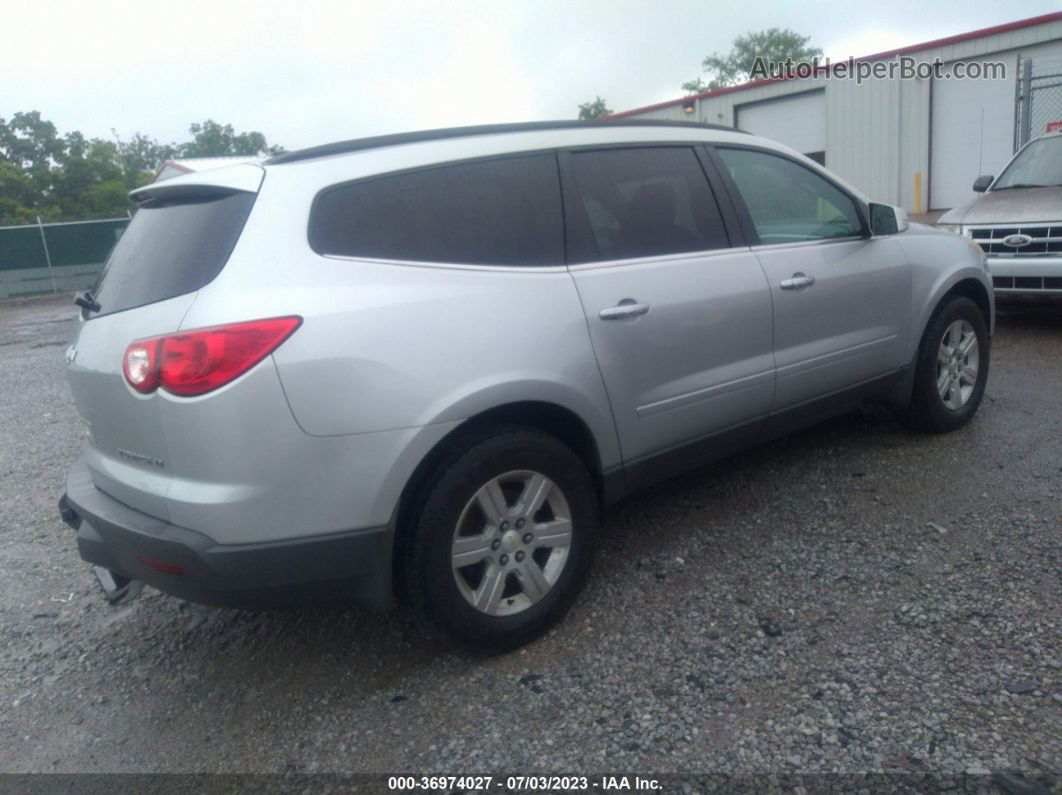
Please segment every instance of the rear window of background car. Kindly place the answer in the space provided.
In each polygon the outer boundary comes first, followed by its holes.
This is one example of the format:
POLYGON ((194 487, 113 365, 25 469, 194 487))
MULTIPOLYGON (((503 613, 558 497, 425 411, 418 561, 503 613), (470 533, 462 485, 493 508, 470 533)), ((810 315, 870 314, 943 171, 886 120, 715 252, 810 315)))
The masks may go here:
POLYGON ((368 258, 460 264, 520 266, 547 266, 564 264, 563 219, 556 159, 552 153, 444 165, 331 187, 318 196, 311 213, 309 232, 311 246, 320 254, 368 258))

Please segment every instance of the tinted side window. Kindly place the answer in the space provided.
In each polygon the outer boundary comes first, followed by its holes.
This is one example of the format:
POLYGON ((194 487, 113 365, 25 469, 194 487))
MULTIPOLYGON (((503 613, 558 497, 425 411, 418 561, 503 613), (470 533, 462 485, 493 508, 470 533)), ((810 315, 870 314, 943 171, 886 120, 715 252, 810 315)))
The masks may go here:
POLYGON ((172 200, 153 200, 141 205, 112 252, 93 291, 104 315, 167 299, 197 290, 213 280, 222 270, 238 239, 256 198, 252 193, 210 191, 201 195, 172 200))
POLYGON ((718 152, 734 181, 748 209, 757 232, 762 243, 779 243, 859 236, 862 232, 862 224, 854 202, 836 186, 812 171, 786 158, 763 152, 741 149, 718 148, 718 152))
POLYGON ((310 220, 310 243, 318 253, 345 256, 465 264, 542 266, 564 264, 560 189, 555 157, 549 154, 456 164, 361 181, 331 188, 317 197, 310 220))
POLYGON ((585 213, 589 234, 585 236, 574 233, 569 255, 572 261, 581 262, 639 257, 722 248, 729 244, 717 204, 708 182, 693 150, 687 147, 654 147, 573 152, 571 158, 581 209, 585 213))

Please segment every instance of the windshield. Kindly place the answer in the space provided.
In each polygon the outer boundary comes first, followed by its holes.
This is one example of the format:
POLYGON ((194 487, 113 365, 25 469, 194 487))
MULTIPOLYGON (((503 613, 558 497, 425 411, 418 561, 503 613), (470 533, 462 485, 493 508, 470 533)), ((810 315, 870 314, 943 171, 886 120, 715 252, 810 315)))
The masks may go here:
POLYGON ((1062 134, 1037 140, 1029 144, 1010 164, 992 187, 993 191, 1007 188, 1057 186, 1062 184, 1062 134))

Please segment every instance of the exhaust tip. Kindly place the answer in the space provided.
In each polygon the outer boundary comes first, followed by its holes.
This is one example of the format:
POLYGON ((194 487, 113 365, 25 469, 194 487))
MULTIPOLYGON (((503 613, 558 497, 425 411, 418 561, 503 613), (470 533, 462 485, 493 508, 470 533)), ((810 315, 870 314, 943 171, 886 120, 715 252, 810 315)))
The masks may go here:
POLYGON ((60 516, 63 522, 75 530, 79 529, 81 522, 80 516, 74 511, 69 502, 66 493, 59 499, 58 506, 60 516))

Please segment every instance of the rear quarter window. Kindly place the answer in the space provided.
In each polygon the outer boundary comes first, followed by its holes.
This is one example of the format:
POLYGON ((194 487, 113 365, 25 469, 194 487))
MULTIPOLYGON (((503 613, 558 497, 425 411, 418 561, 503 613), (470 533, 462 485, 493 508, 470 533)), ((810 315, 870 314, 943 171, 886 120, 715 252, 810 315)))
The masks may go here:
POLYGON ((554 154, 539 154, 448 165, 363 180, 326 189, 317 198, 311 212, 309 235, 311 246, 322 255, 458 264, 522 266, 560 265, 564 263, 563 227, 559 180, 554 154))
POLYGON ((214 279, 224 267, 241 233, 256 196, 248 192, 211 191, 170 201, 155 199, 141 205, 109 257, 93 292, 103 315, 153 303, 198 290, 214 279))

